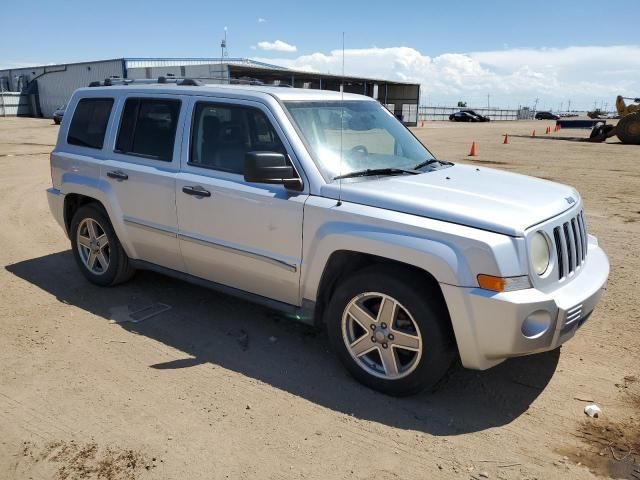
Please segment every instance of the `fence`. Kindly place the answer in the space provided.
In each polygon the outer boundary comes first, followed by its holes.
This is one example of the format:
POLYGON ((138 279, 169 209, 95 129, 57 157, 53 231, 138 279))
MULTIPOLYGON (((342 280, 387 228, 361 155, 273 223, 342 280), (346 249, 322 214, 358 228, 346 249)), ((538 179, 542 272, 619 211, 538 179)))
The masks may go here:
POLYGON ((486 116, 495 121, 510 121, 526 119, 533 119, 533 111, 524 109, 510 109, 484 108, 468 108, 437 106, 420 106, 418 109, 418 121, 441 120, 449 120, 450 115, 464 109, 472 110, 481 115, 486 116))
POLYGON ((0 117, 30 115, 30 108, 27 95, 24 95, 19 92, 0 92, 0 117))

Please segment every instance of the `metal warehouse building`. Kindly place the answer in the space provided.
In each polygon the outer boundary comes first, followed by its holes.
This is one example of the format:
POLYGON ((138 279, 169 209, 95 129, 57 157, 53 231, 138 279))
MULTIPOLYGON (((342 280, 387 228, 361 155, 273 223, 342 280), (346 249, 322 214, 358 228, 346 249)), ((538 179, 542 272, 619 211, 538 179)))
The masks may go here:
MULTIPOLYGON (((113 78, 138 79, 153 79, 163 76, 187 77, 202 80, 206 83, 227 83, 235 81, 257 81, 267 84, 281 84, 302 88, 340 91, 343 80, 342 76, 295 70, 242 58, 122 58, 118 59, 0 70, 0 92, 22 92, 21 103, 29 106, 21 111, 34 116, 51 117, 56 109, 65 104, 75 89, 88 86, 90 82, 113 78)), ((344 78, 344 92, 368 95, 378 100, 408 125, 416 125, 419 100, 419 85, 350 76, 344 78)))

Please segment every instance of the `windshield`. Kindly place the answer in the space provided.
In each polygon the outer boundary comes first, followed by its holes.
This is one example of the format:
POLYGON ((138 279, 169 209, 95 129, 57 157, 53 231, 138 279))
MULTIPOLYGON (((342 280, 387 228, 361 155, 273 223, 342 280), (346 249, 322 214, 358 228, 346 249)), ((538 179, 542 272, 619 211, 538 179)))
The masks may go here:
POLYGON ((330 182, 337 176, 368 169, 392 168, 403 169, 410 169, 434 156, 386 109, 376 101, 354 101, 300 102, 285 102, 286 107, 291 114, 325 179, 330 182))

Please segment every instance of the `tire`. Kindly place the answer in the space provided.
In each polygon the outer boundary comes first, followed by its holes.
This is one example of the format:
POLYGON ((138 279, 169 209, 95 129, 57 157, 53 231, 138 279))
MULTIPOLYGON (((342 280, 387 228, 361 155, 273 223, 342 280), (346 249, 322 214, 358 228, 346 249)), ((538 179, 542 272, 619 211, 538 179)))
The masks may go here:
POLYGON ((620 119, 616 127, 616 135, 623 144, 640 145, 640 112, 635 113, 632 113, 620 119))
POLYGON ((61 124, 61 120, 55 119, 54 118, 54 122, 56 125, 60 125, 61 124))
POLYGON ((447 373, 456 355, 455 344, 447 310, 439 294, 433 293, 429 285, 423 278, 404 269, 391 266, 373 266, 354 273, 338 285, 329 303, 325 316, 330 344, 346 368, 358 381, 371 388, 392 396, 404 396, 435 386, 447 373), (380 311, 382 304, 387 312, 395 311, 395 317, 380 311), (360 317, 356 320, 351 311, 360 317), (393 305, 396 309, 387 309, 393 305))
POLYGON ((112 286, 129 280, 135 272, 117 237, 106 212, 100 205, 93 203, 79 207, 72 219, 69 234, 71 241, 72 251, 77 264, 84 276, 92 283, 102 286, 112 286))

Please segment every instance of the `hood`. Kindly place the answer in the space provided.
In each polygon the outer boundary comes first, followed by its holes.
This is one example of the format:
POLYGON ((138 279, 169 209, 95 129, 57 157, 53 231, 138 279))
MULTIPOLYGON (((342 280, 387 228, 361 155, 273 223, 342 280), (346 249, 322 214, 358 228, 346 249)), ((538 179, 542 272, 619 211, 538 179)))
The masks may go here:
MULTIPOLYGON (((512 236, 522 236, 527 228, 560 214, 581 201, 577 191, 571 187, 550 181, 493 169, 460 164, 456 164, 451 167, 415 175, 392 176, 379 178, 360 178, 354 181, 342 180, 342 200, 469 226, 512 236)), ((338 198, 338 182, 323 187, 323 195, 338 198)))

